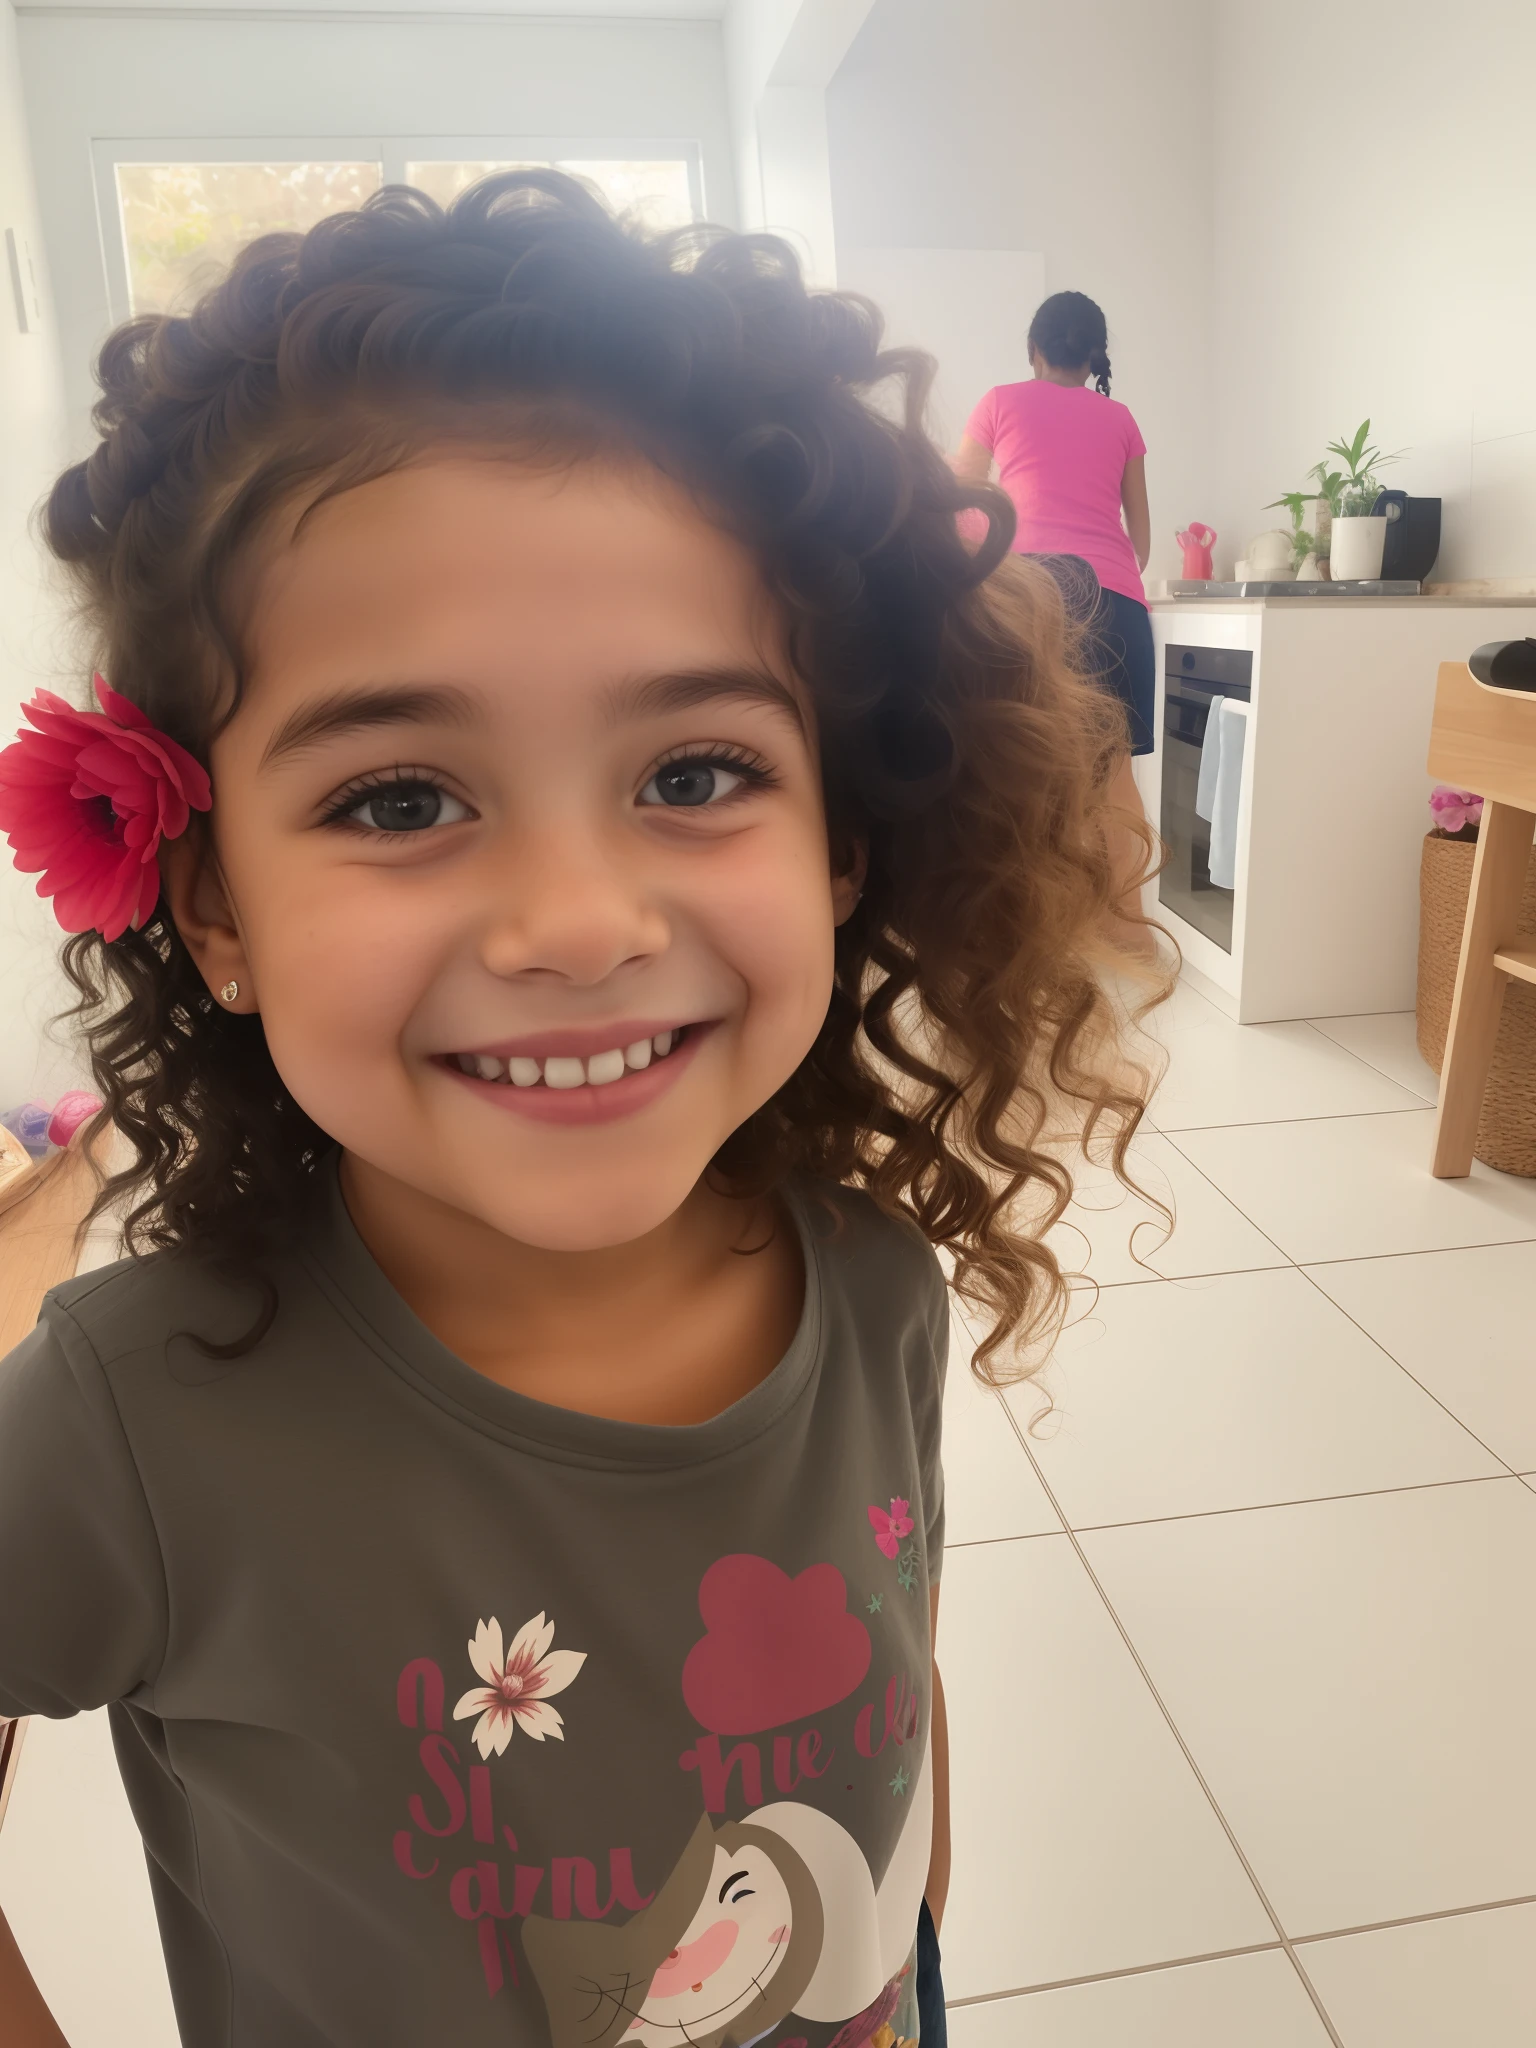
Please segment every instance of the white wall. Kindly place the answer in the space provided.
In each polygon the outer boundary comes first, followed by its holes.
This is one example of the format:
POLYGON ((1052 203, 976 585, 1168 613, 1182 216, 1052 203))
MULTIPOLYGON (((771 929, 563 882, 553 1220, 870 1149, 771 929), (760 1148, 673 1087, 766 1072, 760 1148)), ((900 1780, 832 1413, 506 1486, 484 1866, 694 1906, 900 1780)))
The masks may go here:
MULTIPOLYGON (((826 109, 838 250, 886 246, 1039 252, 1047 290, 1081 289, 1100 302, 1108 318, 1115 395, 1131 406, 1148 441, 1154 576, 1178 572, 1174 527, 1213 514, 1213 448, 1208 339, 1211 315, 1209 0, 1102 0, 1066 9, 1053 0, 878 0, 828 90, 826 109)), ((1015 376, 1028 376, 1023 339, 1034 306, 1020 303, 1015 376)))
POLYGON ((872 0, 729 0, 722 25, 740 218, 743 230, 776 232, 792 243, 812 284, 831 287, 836 281, 836 250, 828 165, 825 90, 871 9, 872 0))
MULTIPOLYGON (((10 0, 0 0, 0 241, 7 227, 28 238, 41 291, 43 320, 37 332, 21 332, 8 267, 0 247, 0 746, 18 730, 20 705, 40 685, 64 688, 58 605, 45 579, 44 558, 29 528, 33 511, 65 459, 65 407, 55 319, 28 147, 15 19, 10 0)), ((46 1043, 42 1027, 63 1006, 64 990, 54 965, 60 934, 49 912, 35 895, 33 879, 18 877, 0 840, 0 1110, 36 1093, 55 1094, 73 1082, 73 1062, 46 1043)))
POLYGON ((734 223, 736 204, 719 21, 543 21, 510 19, 361 19, 94 13, 83 11, 25 15, 19 25, 27 108, 58 302, 73 432, 83 442, 91 391, 88 363, 109 325, 91 171, 92 138, 343 136, 379 134, 691 137, 701 144, 707 210, 712 217, 734 223))
POLYGON ((1475 0, 1449 14, 1440 0, 1348 0, 1300 33, 1294 15, 1255 0, 1223 0, 1217 33, 1214 110, 1218 143, 1215 224, 1218 292, 1214 347, 1223 500, 1214 520, 1237 542, 1277 519, 1261 509, 1283 489, 1298 487, 1328 440, 1346 436, 1369 414, 1380 445, 1411 450, 1386 481, 1446 500, 1438 579, 1536 577, 1536 161, 1529 94, 1536 71, 1536 11, 1524 0, 1475 0), (1350 133, 1349 106, 1364 107, 1350 133))

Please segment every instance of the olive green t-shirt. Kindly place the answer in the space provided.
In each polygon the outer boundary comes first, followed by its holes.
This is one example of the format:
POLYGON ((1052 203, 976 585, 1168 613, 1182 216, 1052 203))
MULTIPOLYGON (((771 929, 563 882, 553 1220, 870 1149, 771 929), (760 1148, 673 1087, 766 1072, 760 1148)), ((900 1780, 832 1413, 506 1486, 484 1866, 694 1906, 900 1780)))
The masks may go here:
POLYGON ((787 1199, 805 1250, 805 1305, 789 1351, 748 1396, 697 1427, 636 1425, 559 1410, 503 1389, 443 1348, 389 1285, 352 1226, 329 1165, 301 1249, 274 1264, 278 1316, 252 1351, 214 1362, 188 1333, 225 1341, 252 1325, 253 1292, 182 1257, 127 1262, 55 1289, 35 1333, 0 1364, 0 1715, 64 1715, 105 1704, 146 1852, 183 2041, 200 2048, 850 2048, 915 2038, 912 1955, 931 1842, 929 1593, 942 1553, 940 1414, 948 1321, 942 1274, 921 1235, 853 1191, 799 1186, 787 1199))

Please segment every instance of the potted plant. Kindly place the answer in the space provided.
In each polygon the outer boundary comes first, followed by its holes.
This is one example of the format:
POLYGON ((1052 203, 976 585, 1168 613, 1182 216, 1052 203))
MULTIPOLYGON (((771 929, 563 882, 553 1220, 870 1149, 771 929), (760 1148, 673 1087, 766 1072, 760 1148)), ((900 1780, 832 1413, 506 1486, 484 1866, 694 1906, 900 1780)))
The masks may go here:
POLYGON ((1316 536, 1303 523, 1309 509, 1318 501, 1304 492, 1291 491, 1272 502, 1266 509, 1286 508, 1291 516, 1293 567, 1297 579, 1303 581, 1322 580, 1318 560, 1318 542, 1316 536))
POLYGON ((1386 532, 1386 516, 1374 514, 1381 488, 1377 471, 1398 456, 1386 454, 1369 444, 1370 418, 1365 419, 1350 442, 1340 440, 1328 445, 1327 453, 1338 457, 1344 468, 1338 506, 1333 516, 1329 551, 1332 580, 1371 580, 1380 576, 1386 532))
POLYGON ((1344 472, 1333 469, 1323 460, 1314 465, 1307 475, 1318 485, 1314 502, 1313 526, 1317 543, 1316 551, 1321 572, 1326 580, 1330 572, 1331 538, 1332 521, 1340 512, 1345 482, 1344 472))
MULTIPOLYGON (((1420 873, 1420 922, 1416 1008, 1416 1039, 1421 1056, 1438 1072, 1443 1061, 1484 799, 1473 793, 1437 784, 1430 797, 1431 828, 1423 842, 1420 873)), ((1536 1178, 1536 987, 1511 978, 1505 989, 1492 1061, 1480 1113, 1474 1156, 1488 1165, 1508 1173, 1536 1178)), ((1522 909, 1516 921, 1519 934, 1536 936, 1536 854, 1534 850, 1528 866, 1522 909)))

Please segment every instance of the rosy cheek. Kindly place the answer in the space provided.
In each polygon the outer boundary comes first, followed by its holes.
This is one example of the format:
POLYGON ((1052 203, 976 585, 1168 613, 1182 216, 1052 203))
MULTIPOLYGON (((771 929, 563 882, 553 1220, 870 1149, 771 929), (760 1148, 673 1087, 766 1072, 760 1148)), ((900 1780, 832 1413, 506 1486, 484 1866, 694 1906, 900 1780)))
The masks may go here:
POLYGON ((675 1997, 698 1988, 721 1967, 735 1946, 740 1930, 736 1920, 724 1919, 713 1924, 696 1940, 673 1952, 656 1971, 651 1983, 649 1998, 675 1997))
POLYGON ((771 1945, 784 1945, 790 1938, 790 1928, 786 1925, 782 1925, 770 1932, 769 1939, 771 1945))

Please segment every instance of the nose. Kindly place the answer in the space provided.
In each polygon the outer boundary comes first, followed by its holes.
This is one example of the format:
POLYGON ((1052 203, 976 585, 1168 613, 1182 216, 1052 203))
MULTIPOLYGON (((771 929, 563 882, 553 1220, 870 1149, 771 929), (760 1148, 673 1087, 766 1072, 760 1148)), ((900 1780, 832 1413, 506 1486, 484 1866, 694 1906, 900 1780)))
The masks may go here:
POLYGON ((546 975, 580 986, 594 986, 624 969, 660 957, 670 943, 670 924, 650 884, 645 863, 634 843, 611 844, 589 831, 569 828, 517 833, 499 853, 487 882, 491 911, 481 942, 482 962, 499 979, 546 975))

